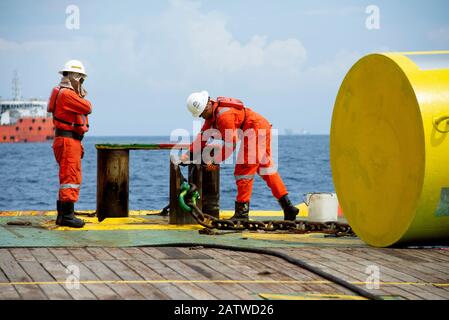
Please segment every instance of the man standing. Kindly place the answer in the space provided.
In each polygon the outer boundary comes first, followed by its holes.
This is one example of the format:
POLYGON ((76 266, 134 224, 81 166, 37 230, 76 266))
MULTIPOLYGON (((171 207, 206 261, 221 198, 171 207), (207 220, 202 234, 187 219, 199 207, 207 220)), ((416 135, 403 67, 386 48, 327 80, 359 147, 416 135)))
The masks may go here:
POLYGON ((84 153, 83 146, 81 142, 89 127, 87 115, 91 113, 91 103, 85 97, 87 93, 83 87, 83 83, 87 76, 84 66, 80 61, 74 60, 69 60, 59 73, 63 75, 59 86, 53 89, 49 102, 48 111, 53 113, 53 121, 55 128, 55 137, 53 145, 54 154, 59 167, 59 179, 60 183, 59 192, 59 198, 57 201, 57 209, 58 213, 56 221, 56 225, 76 228, 80 228, 84 226, 84 221, 75 217, 74 204, 78 201, 80 188, 82 182, 81 163, 84 153))
MULTIPOLYGON (((230 219, 235 220, 247 221, 249 217, 249 206, 254 178, 256 173, 260 175, 270 188, 274 197, 278 200, 284 212, 284 219, 290 221, 296 220, 299 209, 292 205, 288 197, 288 192, 279 174, 271 156, 271 124, 262 116, 250 109, 245 107, 239 99, 219 97, 215 100, 210 99, 208 91, 191 94, 187 100, 187 107, 194 117, 201 117, 206 120, 199 135, 190 147, 190 154, 196 152, 195 146, 201 145, 199 152, 207 145, 207 138, 203 137, 209 129, 218 130, 224 143, 220 157, 215 163, 223 161, 233 153, 239 140, 243 139, 234 173, 238 191, 235 206, 235 215, 230 219)), ((187 152, 181 157, 183 162, 191 158, 187 152)))

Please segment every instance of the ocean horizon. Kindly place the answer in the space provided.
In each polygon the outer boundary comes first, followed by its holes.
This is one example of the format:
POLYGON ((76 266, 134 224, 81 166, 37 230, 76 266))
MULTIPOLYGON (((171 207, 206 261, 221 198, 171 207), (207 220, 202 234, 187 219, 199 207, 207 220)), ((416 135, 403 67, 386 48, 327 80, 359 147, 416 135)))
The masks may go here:
MULTIPOLYGON (((58 191, 58 169, 53 153, 51 141, 43 143, 0 144, 0 189, 0 211, 19 210, 54 210, 58 191)), ((329 135, 279 135, 278 144, 278 169, 290 193, 290 197, 294 203, 302 202, 305 194, 313 192, 334 192, 329 159, 329 135)), ((158 150, 156 151, 131 151, 130 160, 130 189, 129 206, 131 210, 159 210, 169 203, 169 150, 158 150)), ((83 181, 79 201, 75 208, 83 210, 96 210, 96 184, 97 166, 95 144, 112 143, 116 144, 133 143, 170 143, 169 136, 96 136, 88 135, 83 141, 85 156, 82 163, 83 181)), ((236 188, 233 175, 234 165, 224 163, 221 167, 221 181, 220 204, 222 209, 233 209, 236 193, 236 188)), ((266 210, 279 209, 279 205, 264 182, 260 177, 256 177, 254 184, 251 209, 266 210)))

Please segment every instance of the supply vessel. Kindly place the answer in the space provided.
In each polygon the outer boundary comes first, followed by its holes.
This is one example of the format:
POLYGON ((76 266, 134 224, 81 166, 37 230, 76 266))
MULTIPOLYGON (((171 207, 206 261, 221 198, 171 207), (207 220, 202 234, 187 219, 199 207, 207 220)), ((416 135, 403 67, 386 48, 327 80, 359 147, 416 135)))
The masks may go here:
POLYGON ((20 91, 19 80, 17 72, 14 75, 12 83, 13 97, 11 100, 6 100, 0 99, 0 143, 37 142, 43 142, 54 139, 54 128, 51 115, 47 111, 47 101, 38 99, 22 99, 20 91))

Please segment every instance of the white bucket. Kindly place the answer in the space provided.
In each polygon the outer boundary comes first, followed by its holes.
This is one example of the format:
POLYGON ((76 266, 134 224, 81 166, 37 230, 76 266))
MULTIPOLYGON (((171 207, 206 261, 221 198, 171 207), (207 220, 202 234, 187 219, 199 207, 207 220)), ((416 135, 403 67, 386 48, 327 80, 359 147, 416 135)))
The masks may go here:
POLYGON ((308 207, 308 221, 317 222, 333 222, 338 220, 338 201, 336 193, 311 193, 306 195, 306 200, 305 202, 308 207))

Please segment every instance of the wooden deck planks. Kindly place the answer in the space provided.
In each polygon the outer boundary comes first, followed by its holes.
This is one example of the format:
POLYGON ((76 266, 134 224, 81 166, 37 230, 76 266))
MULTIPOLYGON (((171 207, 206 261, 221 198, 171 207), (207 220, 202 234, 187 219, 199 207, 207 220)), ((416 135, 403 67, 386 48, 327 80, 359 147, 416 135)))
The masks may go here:
MULTIPOLYGON (((54 282, 55 280, 51 275, 39 262, 35 261, 23 261, 19 263, 24 270, 31 277, 33 281, 38 282, 54 282)), ((72 299, 69 293, 65 290, 63 285, 57 284, 39 284, 39 286, 49 299, 54 300, 67 300, 72 299)))
MULTIPOLYGON (((350 248, 320 249, 319 255, 311 255, 313 248, 306 249, 304 250, 297 250, 294 254, 304 254, 304 252, 309 254, 308 258, 312 260, 320 259, 321 265, 327 266, 334 270, 338 270, 348 276, 347 280, 351 280, 350 276, 358 274, 344 269, 346 267, 358 272, 365 272, 365 268, 369 265, 376 265, 380 267, 381 273, 381 281, 388 282, 438 282, 438 277, 432 276, 416 269, 411 267, 416 265, 420 262, 427 261, 409 254, 411 250, 401 249, 401 252, 396 249, 350 248)), ((399 295, 411 299, 446 299, 448 298, 446 289, 420 285, 400 285, 395 286, 385 286, 381 289, 387 294, 399 295)), ((359 275, 360 282, 362 280, 359 275)))
MULTIPOLYGON (((338 285, 330 283, 312 283, 323 279, 307 271, 275 257, 255 254, 213 249, 185 248, 12 248, 0 250, 0 299, 207 299, 230 299, 235 300, 258 299, 259 293, 295 294, 312 293, 353 295, 350 291, 338 285), (70 289, 64 284, 68 277, 67 268, 70 264, 79 267, 81 284, 78 289, 70 289), (306 283, 276 283, 276 281, 293 281, 302 281, 306 283), (194 279, 199 282, 187 282, 194 279), (85 283, 90 281, 103 283, 85 283)), ((305 247, 278 249, 351 282, 366 282, 368 275, 365 268, 369 265, 380 266, 381 282, 388 283, 377 290, 370 291, 375 294, 400 296, 409 299, 449 299, 449 287, 435 287, 429 283, 449 283, 449 251, 443 250, 305 247)))
POLYGON ((9 249, 9 251, 14 257, 17 262, 27 261, 28 262, 32 261, 36 261, 36 259, 32 254, 28 248, 13 248, 9 249))
MULTIPOLYGON (((195 270, 203 270, 212 275, 211 278, 213 280, 220 280, 224 281, 233 280, 226 272, 227 270, 223 268, 221 263, 215 264, 209 262, 218 262, 211 259, 205 259, 203 260, 199 260, 189 261, 189 265, 195 267, 195 270)), ((220 283, 219 285, 235 295, 236 298, 243 300, 251 300, 257 298, 253 291, 246 286, 241 284, 235 283, 220 283)), ((236 274, 237 280, 242 275, 236 274)))
POLYGON ((31 248, 30 251, 31 254, 39 263, 53 261, 58 261, 58 260, 50 250, 46 248, 31 248))
MULTIPOLYGON (((115 272, 122 280, 135 281, 140 281, 144 280, 139 274, 135 272, 126 265, 123 261, 119 260, 107 260, 103 262, 107 267, 115 272)), ((151 284, 145 283, 131 283, 128 285, 134 289, 147 299, 161 300, 162 299, 168 299, 168 296, 166 295, 151 284)))
POLYGON ((285 274, 292 278, 292 279, 307 282, 311 282, 306 284, 302 284, 305 292, 312 293, 337 294, 347 294, 351 295, 353 293, 336 284, 318 283, 312 283, 318 281, 323 281, 323 279, 306 270, 297 267, 281 259, 278 259, 274 262, 269 260, 261 262, 267 265, 269 264, 277 266, 277 271, 282 274, 285 274))
MULTIPOLYGON (((265 259, 269 259, 265 256, 260 257, 259 255, 251 253, 244 253, 221 250, 217 250, 217 260, 233 269, 239 274, 243 274, 251 280, 276 280, 269 276, 263 276, 258 273, 265 271, 269 268, 263 264, 256 267, 253 265, 253 261, 258 258, 265 259)), ((262 293, 287 294, 296 293, 294 289, 293 291, 288 285, 280 283, 268 283, 264 284, 260 284, 257 294, 262 293)))
MULTIPOLYGON (((144 263, 150 268, 166 279, 175 280, 190 280, 185 278, 185 277, 169 267, 160 261, 152 259, 153 260, 146 260, 144 263)), ((176 283, 175 285, 189 295, 194 299, 207 300, 216 300, 217 298, 199 285, 191 283, 176 283)))
MULTIPOLYGON (((325 250, 321 251, 314 250, 311 248, 304 248, 304 250, 300 250, 288 253, 297 257, 305 259, 308 263, 326 272, 339 277, 349 282, 365 282, 368 276, 365 272, 367 266, 360 265, 355 261, 361 261, 360 257, 349 260, 339 256, 334 259, 334 255, 330 255, 325 250)), ((387 295, 391 294, 403 296, 412 299, 417 299, 419 296, 412 295, 402 290, 391 292, 383 290, 370 290, 371 293, 379 295, 387 295)), ((372 265, 372 262, 367 263, 372 265)), ((335 255, 337 255, 336 251, 335 255)))
MULTIPOLYGON (((0 290, 0 299, 3 300, 13 300, 20 299, 21 297, 13 285, 1 285, 0 290)), ((0 282, 4 283, 8 283, 10 282, 6 275, 5 275, 1 269, 0 270, 0 282)))
MULTIPOLYGON (((155 248, 123 248, 124 251, 148 268, 150 271, 154 272, 156 281, 164 279, 169 280, 186 280, 183 276, 177 273, 162 263, 159 259, 168 257, 168 256, 155 248)), ((178 284, 180 283, 173 283, 173 286, 181 291, 180 295, 177 299, 183 299, 184 297, 187 299, 205 299, 209 300, 215 298, 194 284, 186 283, 178 284)))
MULTIPOLYGON (((360 271, 358 266, 354 268, 354 267, 347 264, 343 265, 340 260, 340 262, 334 262, 330 260, 323 257, 307 262, 311 265, 320 269, 325 272, 338 277, 350 283, 355 282, 365 282, 368 275, 364 273, 364 268, 360 271)), ((386 294, 381 290, 366 290, 373 294, 380 295, 386 294)), ((348 294, 355 294, 345 289, 341 288, 348 294)), ((363 289, 367 289, 362 285, 357 285, 363 289)))
MULTIPOLYGON (((89 260, 82 263, 93 272, 99 279, 111 281, 121 281, 122 279, 113 271, 106 266, 101 260, 95 260, 91 261, 89 260)), ((113 290, 124 300, 142 300, 146 298, 134 289, 125 283, 108 283, 107 285, 113 290)))
MULTIPOLYGON (((203 264, 208 267, 212 270, 216 272, 216 277, 219 278, 221 274, 221 276, 226 279, 233 280, 237 279, 245 281, 253 280, 245 274, 229 266, 221 261, 217 259, 209 259, 207 260, 202 260, 203 264)), ((263 285, 255 283, 242 283, 238 285, 244 290, 238 292, 241 294, 252 297, 252 299, 257 298, 257 294, 265 291, 266 289, 263 285)), ((221 254, 219 253, 211 253, 211 255, 221 254)))
MULTIPOLYGON (((43 262, 42 265, 48 273, 52 275, 52 276, 56 281, 61 283, 65 286, 68 274, 66 272, 66 266, 59 262, 50 261, 48 262, 43 262)), ((81 284, 79 289, 73 289, 67 288, 67 292, 70 294, 73 299, 78 300, 91 300, 96 299, 95 295, 90 292, 85 286, 81 284)))
MULTIPOLYGON (((181 275, 186 279, 193 280, 207 280, 208 278, 198 272, 194 270, 181 260, 162 260, 163 263, 174 271, 181 275)), ((235 295, 223 289, 223 287, 213 283, 197 283, 197 286, 208 292, 209 294, 217 299, 226 300, 234 300, 238 299, 235 295)))
MULTIPOLYGON (((369 275, 367 272, 367 267, 372 266, 376 266, 380 267, 378 260, 369 257, 365 258, 359 255, 354 251, 347 253, 336 250, 334 252, 325 250, 319 254, 326 259, 321 264, 329 267, 334 270, 337 270, 348 277, 344 280, 350 281, 367 282, 369 275), (338 263, 334 263, 333 260, 334 255, 338 255, 339 259, 338 263)), ((416 299, 420 297, 401 288, 393 287, 381 287, 380 290, 371 290, 372 293, 379 295, 392 295, 402 297, 409 299, 416 299)), ((392 277, 388 274, 382 273, 382 269, 380 269, 381 281, 391 281, 396 282, 400 281, 399 279, 392 277)))
MULTIPOLYGON (((227 277, 220 269, 215 269, 202 262, 206 262, 209 260, 190 260, 185 262, 186 266, 187 265, 196 272, 204 276, 204 279, 227 281, 232 279, 227 277)), ((253 299, 258 296, 252 295, 251 291, 239 284, 233 283, 221 283, 217 285, 223 288, 228 291, 232 295, 231 300, 248 299, 253 299)), ((237 279, 241 279, 241 275, 236 274, 237 279)))
POLYGON ((108 253, 106 251, 104 248, 96 247, 89 247, 84 249, 97 260, 101 260, 99 261, 106 260, 110 260, 114 259, 114 257, 108 253))
MULTIPOLYGON (((164 280, 164 278, 140 261, 136 260, 129 260, 124 262, 127 266, 137 273, 145 280, 164 280)), ((162 292, 170 299, 175 299, 190 300, 193 298, 174 285, 170 283, 159 283, 157 284, 153 284, 156 288, 162 292)))
MULTIPOLYGON (((6 249, 2 249, 4 250, 0 250, 0 268, 5 276, 9 282, 31 282, 33 281, 14 258, 12 254, 6 249)), ((15 286, 16 289, 21 298, 26 299, 32 300, 36 299, 39 300, 44 299, 48 299, 44 293, 38 285, 30 284, 25 285, 19 285, 15 286)))
MULTIPOLYGON (((409 259, 394 263, 390 261, 384 262, 384 256, 388 251, 381 249, 382 250, 369 252, 369 256, 375 255, 379 258, 376 261, 381 269, 381 275, 384 281, 414 282, 423 283, 421 282, 433 283, 438 282, 438 277, 426 275, 426 274, 411 267, 423 263, 418 259, 409 259), (391 279, 385 279, 385 277, 390 277, 391 279)), ((434 287, 429 285, 425 286, 421 285, 403 285, 401 288, 422 298, 427 299, 444 299, 448 297, 445 289, 434 287)), ((409 253, 415 254, 414 250, 401 249, 401 255, 406 255, 409 253)), ((397 252, 393 255, 397 256, 398 249, 389 249, 397 252)))

